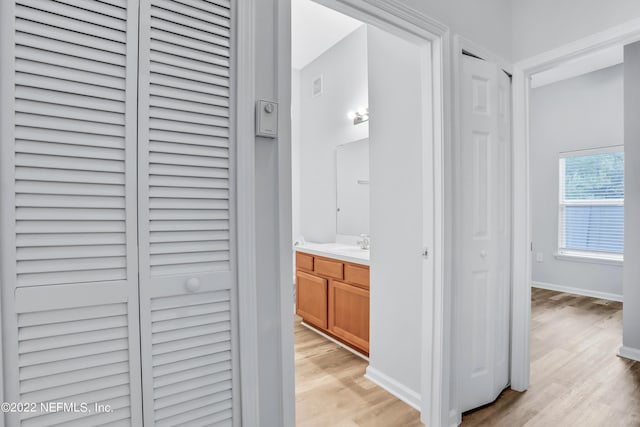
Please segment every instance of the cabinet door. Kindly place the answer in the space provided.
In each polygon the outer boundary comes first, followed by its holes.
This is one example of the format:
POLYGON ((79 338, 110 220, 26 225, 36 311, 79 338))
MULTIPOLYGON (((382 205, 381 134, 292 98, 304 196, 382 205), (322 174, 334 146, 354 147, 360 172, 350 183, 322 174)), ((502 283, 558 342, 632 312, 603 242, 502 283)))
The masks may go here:
POLYGON ((367 352, 369 351, 369 306, 370 302, 369 291, 347 284, 335 281, 331 281, 329 285, 329 331, 338 337, 367 352))
POLYGON ((298 271, 297 276, 296 309, 297 314, 302 317, 304 321, 313 325, 326 329, 328 325, 327 322, 327 280, 322 278, 298 271))

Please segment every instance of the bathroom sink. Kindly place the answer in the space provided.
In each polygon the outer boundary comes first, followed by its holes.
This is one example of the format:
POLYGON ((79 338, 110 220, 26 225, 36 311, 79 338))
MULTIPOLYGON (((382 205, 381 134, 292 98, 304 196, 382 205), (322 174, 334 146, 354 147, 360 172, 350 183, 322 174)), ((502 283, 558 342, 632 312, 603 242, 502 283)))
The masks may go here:
POLYGON ((353 252, 357 253, 362 252, 367 252, 369 249, 362 249, 358 246, 354 245, 350 245, 342 243, 329 243, 325 244, 317 245, 328 251, 335 252, 353 252))
POLYGON ((367 252, 370 250, 368 249, 361 249, 360 247, 354 246, 340 246, 342 247, 337 247, 333 248, 333 250, 341 252, 349 252, 362 253, 367 252))
POLYGON ((370 254, 369 249, 361 249, 359 246, 342 243, 321 243, 305 242, 302 244, 298 244, 294 245, 296 249, 304 252, 308 252, 319 256, 330 257, 328 258, 335 257, 344 261, 364 264, 368 265, 370 254))

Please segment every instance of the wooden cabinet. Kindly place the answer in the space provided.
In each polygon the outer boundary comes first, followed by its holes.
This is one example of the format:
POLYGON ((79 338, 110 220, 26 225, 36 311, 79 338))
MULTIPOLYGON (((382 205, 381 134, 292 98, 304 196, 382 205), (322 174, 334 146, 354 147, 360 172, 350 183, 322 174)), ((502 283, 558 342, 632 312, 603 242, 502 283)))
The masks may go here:
POLYGON ((352 344, 367 353, 369 352, 369 291, 352 285, 336 281, 329 281, 328 324, 328 328, 331 333, 347 342, 352 344))
POLYGON ((347 282, 362 286, 368 289, 369 287, 369 267, 353 264, 345 264, 344 273, 344 280, 347 282))
POLYGON ((341 261, 334 260, 322 258, 315 258, 314 261, 314 271, 316 274, 335 279, 343 280, 344 265, 341 261))
POLYGON ((305 253, 297 252, 296 255, 296 268, 299 270, 314 271, 314 257, 305 253))
POLYGON ((296 313, 302 318, 304 322, 364 354, 369 355, 369 267, 320 256, 296 252, 296 313))
POLYGON ((328 327, 328 315, 327 308, 328 296, 327 287, 328 281, 326 279, 299 271, 296 273, 297 279, 296 306, 298 315, 302 317, 306 322, 325 329, 328 327))

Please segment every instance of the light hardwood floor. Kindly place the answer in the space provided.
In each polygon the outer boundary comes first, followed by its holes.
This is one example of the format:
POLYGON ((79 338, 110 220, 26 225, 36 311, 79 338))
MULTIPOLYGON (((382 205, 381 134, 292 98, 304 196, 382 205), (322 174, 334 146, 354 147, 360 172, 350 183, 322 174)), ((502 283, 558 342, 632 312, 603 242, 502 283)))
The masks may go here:
POLYGON ((494 404, 467 414, 463 418, 462 427, 480 426, 529 427, 607 427, 640 426, 640 364, 616 356, 622 337, 622 304, 603 300, 532 288, 531 388, 523 394, 506 390, 494 404))
POLYGON ((349 427, 360 426, 383 427, 405 426, 409 427, 421 426, 418 412, 363 377, 367 362, 296 322, 295 327, 296 406, 296 419, 298 427, 349 427))
MULTIPOLYGON (((495 403, 464 415, 462 426, 541 427, 640 427, 640 363, 616 357, 617 350, 621 343, 622 304, 618 303, 537 289, 532 289, 532 385, 527 392, 521 394, 507 389, 495 403)), ((418 412, 363 378, 366 362, 296 323, 295 329, 297 426, 344 427, 361 426, 402 427, 421 426, 418 412)))

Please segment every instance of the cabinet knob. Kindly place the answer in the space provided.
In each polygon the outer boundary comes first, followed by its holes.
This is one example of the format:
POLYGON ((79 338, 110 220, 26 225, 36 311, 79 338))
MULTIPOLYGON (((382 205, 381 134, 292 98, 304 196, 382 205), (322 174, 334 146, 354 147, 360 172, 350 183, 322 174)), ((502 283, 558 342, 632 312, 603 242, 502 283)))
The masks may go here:
POLYGON ((480 255, 482 258, 486 258, 487 254, 488 253, 484 250, 482 250, 480 251, 480 255))
POLYGON ((190 278, 186 281, 185 285, 188 291, 193 292, 195 292, 200 289, 201 285, 200 281, 198 278, 192 277, 194 278, 190 278))

